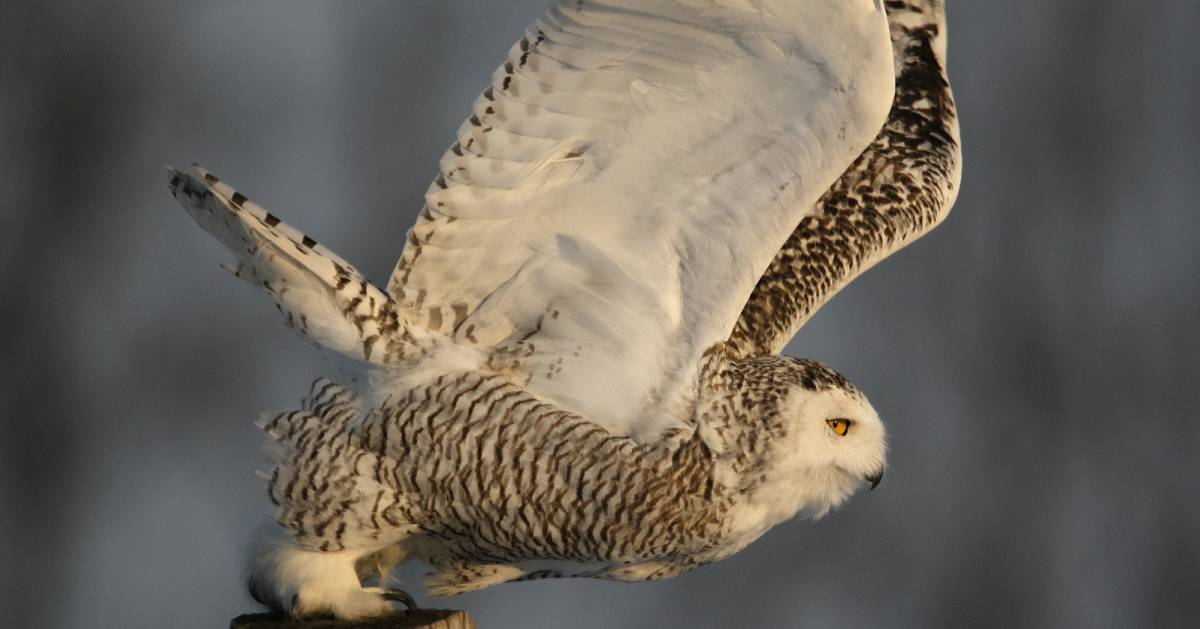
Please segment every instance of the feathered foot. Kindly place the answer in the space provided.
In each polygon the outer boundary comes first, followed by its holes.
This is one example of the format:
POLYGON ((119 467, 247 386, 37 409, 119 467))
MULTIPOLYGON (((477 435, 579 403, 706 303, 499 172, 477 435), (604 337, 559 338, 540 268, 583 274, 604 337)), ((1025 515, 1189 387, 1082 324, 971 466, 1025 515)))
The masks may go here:
POLYGON ((356 569, 359 560, 378 552, 380 548, 333 551, 314 551, 297 545, 280 532, 271 531, 260 539, 252 554, 249 569, 249 589, 253 598, 264 605, 297 619, 318 616, 331 616, 344 620, 371 618, 392 614, 395 610, 394 603, 400 603, 410 610, 418 608, 415 601, 407 592, 385 586, 363 587, 356 569))

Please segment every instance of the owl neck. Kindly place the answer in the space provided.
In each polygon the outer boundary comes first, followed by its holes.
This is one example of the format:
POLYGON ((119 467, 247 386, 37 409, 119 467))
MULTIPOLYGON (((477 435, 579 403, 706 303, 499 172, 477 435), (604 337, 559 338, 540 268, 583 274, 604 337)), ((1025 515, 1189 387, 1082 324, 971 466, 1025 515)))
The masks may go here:
POLYGON ((787 360, 773 355, 736 359, 729 358, 724 343, 706 352, 702 365, 700 394, 696 411, 697 437, 713 453, 714 480, 736 494, 748 494, 761 484, 768 470, 772 447, 786 429, 777 412, 778 399, 770 386, 774 362, 787 360))

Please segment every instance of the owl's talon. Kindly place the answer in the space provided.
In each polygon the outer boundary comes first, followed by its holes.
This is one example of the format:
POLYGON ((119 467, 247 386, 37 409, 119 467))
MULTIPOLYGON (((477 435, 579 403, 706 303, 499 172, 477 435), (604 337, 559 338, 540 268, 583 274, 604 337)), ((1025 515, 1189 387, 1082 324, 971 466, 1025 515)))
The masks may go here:
POLYGON ((393 602, 398 602, 402 604, 409 610, 415 610, 419 608, 414 598, 406 592, 395 588, 389 588, 374 587, 363 589, 376 594, 385 600, 393 602))

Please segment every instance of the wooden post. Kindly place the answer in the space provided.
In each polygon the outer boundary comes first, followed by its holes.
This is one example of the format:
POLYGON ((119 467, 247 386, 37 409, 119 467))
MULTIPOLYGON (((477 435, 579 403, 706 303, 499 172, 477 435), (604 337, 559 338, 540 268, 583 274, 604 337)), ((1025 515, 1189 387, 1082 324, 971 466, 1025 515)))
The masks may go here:
POLYGON ((308 619, 300 621, 277 615, 264 613, 243 615, 236 618, 231 622, 230 629, 476 629, 476 624, 470 616, 461 611, 419 609, 396 613, 382 617, 358 621, 345 621, 329 619, 308 619))

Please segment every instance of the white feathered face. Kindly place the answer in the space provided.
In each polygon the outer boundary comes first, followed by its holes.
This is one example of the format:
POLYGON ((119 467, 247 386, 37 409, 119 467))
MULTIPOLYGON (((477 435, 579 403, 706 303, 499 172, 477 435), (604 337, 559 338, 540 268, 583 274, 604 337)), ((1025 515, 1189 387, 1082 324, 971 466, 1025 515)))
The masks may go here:
POLYGON ((722 451, 740 454, 736 477, 739 491, 744 492, 733 527, 755 535, 795 516, 822 517, 863 487, 874 487, 882 477, 887 453, 886 436, 880 416, 856 387, 827 366, 808 360, 771 355, 739 361, 737 375, 727 386, 739 392, 734 396, 745 431, 733 438, 720 438, 720 430, 706 437, 722 451))
POLYGON ((773 524, 800 514, 809 517, 821 517, 843 502, 859 488, 876 486, 882 477, 886 459, 886 433, 879 416, 860 391, 833 370, 814 361, 775 356, 755 359, 748 382, 753 382, 746 397, 756 400, 750 406, 756 409, 769 443, 761 456, 761 475, 754 475, 753 502, 760 511, 761 522, 773 524))
POLYGON ((787 475, 793 475, 806 499, 802 508, 808 515, 819 517, 840 504, 862 486, 876 487, 882 478, 886 461, 886 433, 878 414, 858 390, 847 383, 811 390, 803 386, 793 386, 781 409, 784 420, 789 424, 784 440, 785 445, 776 449, 779 471, 787 475))

